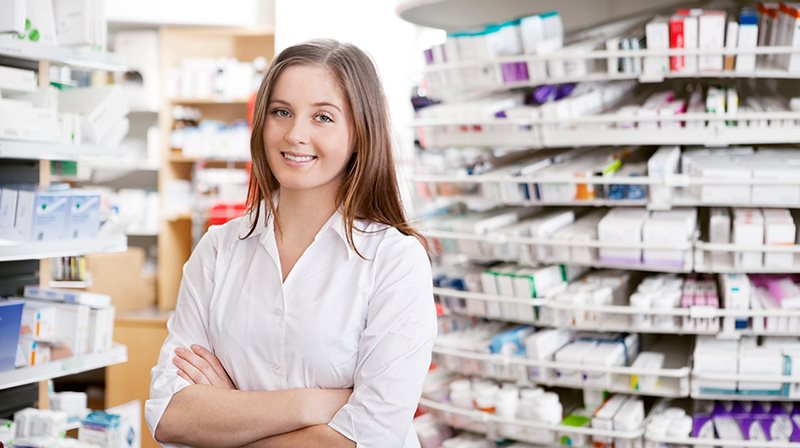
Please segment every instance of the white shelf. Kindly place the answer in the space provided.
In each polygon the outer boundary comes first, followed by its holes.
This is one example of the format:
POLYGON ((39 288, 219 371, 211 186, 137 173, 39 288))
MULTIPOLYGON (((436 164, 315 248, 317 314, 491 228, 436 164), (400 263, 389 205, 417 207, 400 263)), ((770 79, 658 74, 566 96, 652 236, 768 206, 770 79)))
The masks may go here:
POLYGON ((119 148, 91 145, 75 145, 55 143, 34 142, 0 139, 0 159, 47 160, 70 161, 94 161, 120 164, 124 159, 124 152, 119 148))
MULTIPOLYGON (((781 333, 773 331, 736 330, 731 333, 722 331, 721 321, 714 330, 684 329, 679 322, 674 328, 659 328, 652 326, 644 328, 633 326, 631 322, 617 323, 609 316, 623 316, 638 315, 684 317, 709 319, 731 317, 747 318, 774 317, 800 318, 800 310, 796 309, 734 309, 703 307, 659 309, 650 308, 642 309, 626 305, 575 305, 554 300, 553 297, 546 297, 530 299, 480 293, 436 287, 432 290, 435 295, 464 299, 535 306, 541 309, 548 309, 557 312, 571 312, 578 316, 588 311, 600 315, 599 322, 575 324, 563 322, 562 317, 554 315, 554 321, 520 319, 507 316, 494 316, 488 315, 474 316, 494 320, 505 321, 535 326, 590 331, 621 332, 635 332, 649 334, 695 335, 713 335, 723 338, 737 338, 748 335, 783 336, 797 336, 797 333, 785 332, 781 333)), ((460 315, 466 314, 459 310, 449 310, 460 315)))
POLYGON ((569 82, 595 82, 629 80, 636 80, 641 83, 659 83, 669 79, 737 79, 800 79, 800 72, 791 72, 781 68, 761 67, 751 71, 649 72, 609 73, 605 71, 592 71, 588 66, 585 71, 554 78, 547 75, 521 81, 503 81, 501 65, 505 63, 536 63, 543 64, 548 61, 561 60, 575 65, 592 64, 598 61, 604 66, 609 59, 620 59, 639 60, 639 65, 643 66, 642 60, 647 57, 682 56, 720 54, 733 55, 768 55, 796 53, 800 50, 793 47, 775 46, 746 49, 665 49, 569 51, 558 51, 544 55, 526 54, 505 56, 492 59, 458 61, 427 65, 423 70, 428 82, 431 96, 447 98, 465 97, 477 91, 485 94, 548 84, 557 84, 569 82), (472 80, 471 85, 465 85, 462 80, 466 78, 472 80), (476 71, 480 71, 481 77, 475 78, 476 71))
POLYGON ((448 147, 505 146, 530 149, 611 145, 690 145, 723 146, 744 144, 795 143, 800 129, 797 124, 800 119, 800 112, 786 111, 728 114, 690 113, 661 117, 648 117, 610 112, 603 114, 561 119, 535 119, 474 118, 464 119, 432 118, 415 120, 413 125, 422 130, 421 142, 424 147, 448 147), (767 126, 747 126, 748 121, 768 122, 767 126), (658 126, 651 122, 673 123, 673 126, 658 126), (737 122, 740 126, 725 126, 724 121, 737 122), (782 122, 785 121, 794 122, 794 126, 782 122), (652 126, 641 126, 646 122, 650 122, 652 126), (680 122, 687 122, 686 126, 681 127, 680 122))
POLYGON ((77 289, 87 288, 91 286, 92 284, 91 280, 81 281, 50 280, 49 285, 50 288, 70 289, 79 288, 77 289))
MULTIPOLYGON (((689 396, 689 385, 688 381, 690 370, 688 366, 675 369, 656 369, 650 370, 619 366, 615 367, 596 365, 563 363, 561 362, 536 360, 520 357, 472 352, 438 346, 434 346, 433 353, 441 356, 454 358, 458 360, 469 360, 481 362, 483 366, 517 367, 519 371, 512 375, 511 381, 543 385, 554 387, 561 387, 577 389, 592 388, 602 389, 617 393, 674 398, 689 396), (606 387, 590 386, 561 381, 557 379, 549 380, 529 379, 526 373, 528 367, 536 367, 583 372, 597 372, 613 375, 612 387, 606 387), (631 375, 646 376, 657 376, 662 384, 653 390, 638 390, 630 387, 630 379, 631 375)), ((482 376, 492 378, 495 376, 483 374, 482 376)), ((683 357, 685 362, 688 357, 683 357)))
POLYGON ((543 298, 530 298, 510 297, 488 294, 444 288, 436 287, 432 289, 434 294, 443 295, 460 298, 493 302, 505 303, 535 306, 541 306, 546 304, 547 300, 543 298))
POLYGON ((106 252, 124 252, 127 248, 127 237, 118 235, 86 240, 68 240, 24 242, 0 240, 0 261, 31 260, 106 252))
POLYGON ((71 47, 58 47, 16 39, 6 38, 0 40, 0 56, 32 61, 47 61, 58 64, 68 65, 72 67, 81 69, 100 70, 119 72, 126 70, 126 65, 121 57, 111 53, 94 52, 71 47))
POLYGON ((22 368, 0 372, 0 390, 6 389, 26 384, 75 374, 108 366, 127 362, 127 348, 123 345, 115 344, 109 352, 98 354, 92 354, 68 358, 31 367, 22 368))
MULTIPOLYGON (((566 247, 638 249, 684 251, 684 266, 668 266, 641 264, 620 264, 596 260, 589 262, 577 262, 569 260, 545 259, 536 259, 540 262, 554 264, 567 264, 573 266, 582 266, 599 268, 620 269, 654 272, 687 273, 692 271, 691 256, 692 245, 690 241, 682 245, 662 245, 639 243, 626 243, 606 242, 597 240, 587 241, 579 241, 514 237, 496 233, 483 235, 436 230, 429 230, 423 229, 422 233, 426 238, 435 239, 474 241, 480 242, 491 246, 501 244, 516 244, 524 247, 533 246, 555 246, 566 247)), ((500 259, 489 253, 480 255, 469 254, 471 258, 500 259)))
POLYGON ((588 427, 577 427, 562 425, 561 424, 555 425, 543 423, 537 421, 508 418, 471 409, 462 408, 423 397, 420 400, 420 406, 443 412, 459 415, 478 422, 485 422, 507 424, 516 426, 554 431, 558 433, 575 434, 581 434, 590 436, 607 437, 630 440, 639 438, 644 434, 644 427, 633 431, 621 431, 605 430, 588 427))

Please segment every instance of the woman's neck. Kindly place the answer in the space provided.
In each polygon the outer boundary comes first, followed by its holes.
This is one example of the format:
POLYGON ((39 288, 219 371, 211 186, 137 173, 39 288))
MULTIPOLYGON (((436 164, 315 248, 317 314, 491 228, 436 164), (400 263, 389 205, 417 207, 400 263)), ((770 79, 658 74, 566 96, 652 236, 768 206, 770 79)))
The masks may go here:
POLYGON ((326 192, 303 190, 292 190, 281 188, 279 195, 277 219, 279 226, 279 234, 283 240, 287 238, 305 240, 314 237, 337 209, 335 192, 326 192))

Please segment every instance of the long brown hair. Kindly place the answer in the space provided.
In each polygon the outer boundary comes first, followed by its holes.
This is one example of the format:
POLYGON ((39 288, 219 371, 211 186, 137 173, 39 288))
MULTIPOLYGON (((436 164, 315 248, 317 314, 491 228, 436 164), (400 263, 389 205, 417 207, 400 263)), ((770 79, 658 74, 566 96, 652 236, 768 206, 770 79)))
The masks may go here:
POLYGON ((360 256, 364 258, 353 242, 354 219, 363 219, 394 227, 403 234, 417 237, 427 249, 426 240, 408 223, 403 209, 395 172, 388 107, 376 69, 370 57, 356 46, 329 39, 318 39, 286 48, 272 62, 259 88, 255 103, 251 141, 252 170, 248 192, 248 212, 254 217, 248 236, 254 232, 259 222, 261 200, 266 202, 266 212, 276 216, 276 206, 272 196, 279 188, 279 183, 268 165, 263 137, 268 105, 277 80, 288 67, 300 65, 320 65, 329 70, 349 105, 354 125, 353 140, 354 152, 347 165, 336 197, 337 205, 341 207, 348 244, 360 256))

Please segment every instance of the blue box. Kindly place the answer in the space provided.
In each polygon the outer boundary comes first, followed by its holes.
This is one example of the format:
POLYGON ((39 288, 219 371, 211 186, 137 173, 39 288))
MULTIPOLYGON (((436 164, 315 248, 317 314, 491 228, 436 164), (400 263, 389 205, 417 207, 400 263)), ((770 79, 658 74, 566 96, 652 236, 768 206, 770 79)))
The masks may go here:
POLYGON ((2 371, 14 369, 17 347, 19 339, 21 319, 24 303, 20 301, 0 301, 0 371, 2 371))
POLYGON ((98 235, 100 227, 100 205, 101 199, 99 194, 83 193, 74 192, 70 194, 69 218, 69 228, 68 233, 64 236, 68 239, 87 239, 94 238, 98 235))

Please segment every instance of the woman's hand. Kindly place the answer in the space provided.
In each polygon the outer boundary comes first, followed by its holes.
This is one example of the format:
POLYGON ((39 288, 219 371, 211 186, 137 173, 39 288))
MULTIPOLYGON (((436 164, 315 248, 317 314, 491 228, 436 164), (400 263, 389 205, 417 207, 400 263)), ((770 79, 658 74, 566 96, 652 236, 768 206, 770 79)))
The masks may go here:
POLYGON ((236 390, 237 388, 215 355, 205 348, 198 345, 192 345, 191 350, 180 347, 175 349, 176 356, 172 361, 178 368, 178 375, 192 384, 204 384, 231 390, 236 390))

